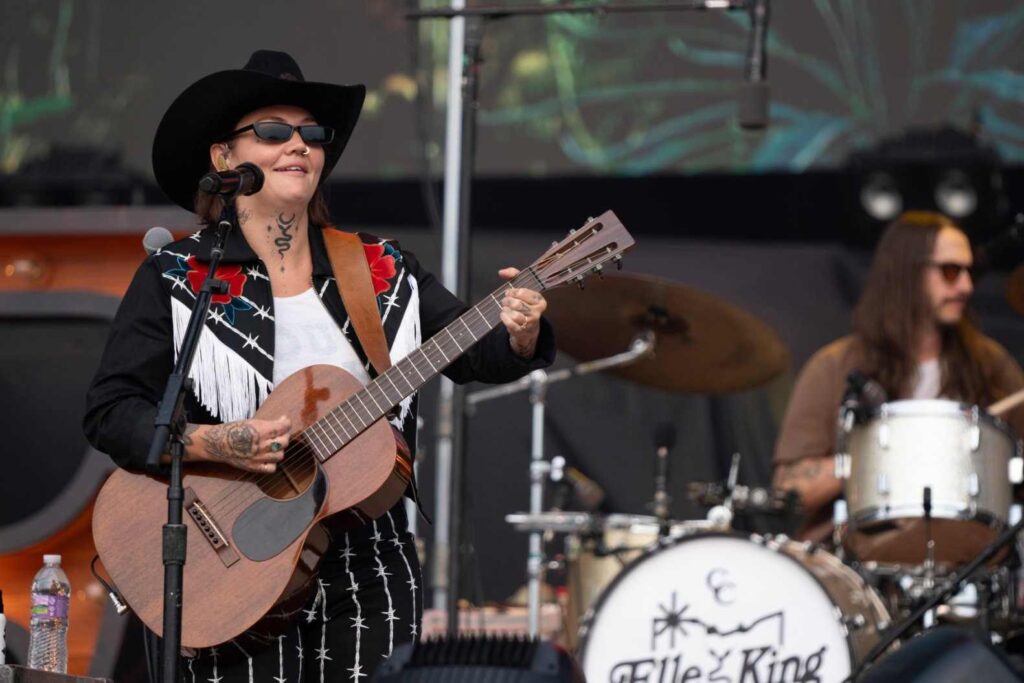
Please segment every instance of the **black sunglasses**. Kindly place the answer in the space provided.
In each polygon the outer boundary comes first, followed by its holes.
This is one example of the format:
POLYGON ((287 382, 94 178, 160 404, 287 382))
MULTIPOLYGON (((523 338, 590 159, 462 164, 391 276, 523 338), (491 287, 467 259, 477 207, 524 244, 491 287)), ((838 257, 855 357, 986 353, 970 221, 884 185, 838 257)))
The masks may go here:
POLYGON ((234 131, 219 140, 224 141, 237 137, 251 129, 259 140, 275 143, 284 143, 291 139, 293 134, 297 129, 303 142, 307 144, 330 144, 334 138, 334 129, 330 127, 316 124, 293 126, 284 122, 268 121, 259 121, 234 131))
POLYGON ((977 270, 975 266, 962 264, 953 262, 931 262, 927 265, 938 269, 944 281, 949 284, 954 284, 959 278, 962 272, 966 271, 972 281, 976 279, 977 270))

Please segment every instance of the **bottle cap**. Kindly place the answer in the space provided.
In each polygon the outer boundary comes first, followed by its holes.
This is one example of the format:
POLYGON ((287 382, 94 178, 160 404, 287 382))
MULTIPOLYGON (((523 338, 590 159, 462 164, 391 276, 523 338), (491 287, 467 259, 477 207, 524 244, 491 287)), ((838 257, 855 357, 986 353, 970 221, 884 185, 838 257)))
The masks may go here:
POLYGON ((43 558, 44 564, 51 565, 59 565, 62 559, 60 554, 44 554, 43 558))

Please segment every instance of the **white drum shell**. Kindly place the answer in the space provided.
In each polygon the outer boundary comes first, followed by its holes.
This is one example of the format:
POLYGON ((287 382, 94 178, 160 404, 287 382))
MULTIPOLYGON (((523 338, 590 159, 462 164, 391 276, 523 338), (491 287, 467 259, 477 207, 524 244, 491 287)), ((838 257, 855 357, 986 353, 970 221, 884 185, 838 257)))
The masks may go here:
MULTIPOLYGON (((930 487, 931 517, 940 520, 971 520, 973 524, 960 528, 946 524, 936 528, 936 534, 977 537, 982 546, 1006 522, 1012 500, 1009 470, 1011 459, 1017 455, 1018 441, 1004 423, 967 405, 941 400, 908 400, 884 404, 876 417, 865 424, 854 426, 846 436, 845 448, 849 455, 849 474, 844 486, 850 523, 854 532, 871 529, 895 520, 920 519, 924 517, 924 489, 930 487)), ((960 555, 973 551, 958 547, 963 539, 936 539, 938 559, 958 562, 960 555)), ((867 550, 859 554, 863 560, 896 561, 896 557, 880 557, 867 550)), ((872 546, 865 539, 849 538, 848 547, 862 549, 872 546)), ((924 558, 924 542, 907 541, 916 547, 914 552, 924 558)))
POLYGON ((707 680, 803 680, 840 681, 850 674, 851 666, 878 641, 878 631, 888 624, 888 615, 878 595, 833 555, 790 540, 769 541, 726 534, 700 534, 673 540, 635 562, 612 583, 591 612, 582 631, 581 663, 588 681, 648 681, 707 680))

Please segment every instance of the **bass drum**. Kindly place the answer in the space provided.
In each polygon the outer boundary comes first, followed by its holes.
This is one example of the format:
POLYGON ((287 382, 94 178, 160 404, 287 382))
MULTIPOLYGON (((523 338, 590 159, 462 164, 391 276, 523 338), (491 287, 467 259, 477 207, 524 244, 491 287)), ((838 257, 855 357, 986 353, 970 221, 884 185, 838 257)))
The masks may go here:
POLYGON ((615 579, 591 611, 582 630, 580 659, 588 682, 712 680, 747 681, 814 681, 837 683, 849 676, 855 663, 879 640, 879 631, 887 626, 890 618, 878 595, 832 554, 792 540, 728 534, 703 534, 670 540, 632 564, 615 579))

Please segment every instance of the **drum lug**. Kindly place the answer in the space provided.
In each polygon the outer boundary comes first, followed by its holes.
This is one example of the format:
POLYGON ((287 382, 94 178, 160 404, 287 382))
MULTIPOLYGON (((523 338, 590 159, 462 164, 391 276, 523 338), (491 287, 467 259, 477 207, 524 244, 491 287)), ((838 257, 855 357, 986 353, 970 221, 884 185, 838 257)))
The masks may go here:
POLYGON ((968 435, 969 447, 972 452, 976 452, 980 448, 981 432, 980 427, 978 423, 979 419, 979 409, 976 405, 971 408, 971 424, 968 435))
POLYGON ((1024 457, 1016 456, 1009 460, 1008 465, 1008 477, 1011 484, 1019 484, 1024 483, 1024 457))
POLYGON ((877 473, 876 482, 876 490, 879 495, 886 496, 890 493, 888 477, 887 473, 883 472, 877 473))
POLYGON ((980 481, 977 473, 973 472, 968 475, 968 494, 972 499, 976 499, 980 493, 980 481))
POLYGON ((842 618, 842 622, 848 632, 854 632, 862 628, 866 625, 866 618, 861 614, 857 614, 852 616, 842 618))
POLYGON ((888 422, 889 414, 888 404, 883 404, 880 409, 880 422, 877 435, 878 443, 879 447, 884 450, 888 450, 890 446, 890 430, 888 422))
POLYGON ((834 457, 834 476, 841 481, 849 478, 851 469, 851 458, 849 453, 842 452, 836 454, 834 457))

